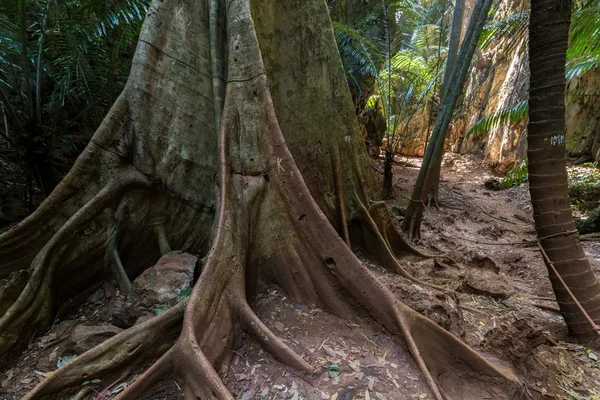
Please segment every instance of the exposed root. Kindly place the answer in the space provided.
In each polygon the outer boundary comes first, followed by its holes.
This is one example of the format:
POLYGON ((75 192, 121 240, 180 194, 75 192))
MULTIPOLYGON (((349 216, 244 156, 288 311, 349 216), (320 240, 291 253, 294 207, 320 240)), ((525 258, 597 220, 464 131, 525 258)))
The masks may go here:
POLYGON ((332 165, 334 173, 334 178, 336 193, 337 205, 339 212, 340 225, 343 239, 349 247, 350 245, 350 238, 348 228, 347 218, 346 213, 346 207, 343 188, 340 159, 337 150, 332 157, 332 165))
POLYGON ((107 262, 112 264, 112 274, 120 289, 122 293, 126 296, 131 292, 132 284, 126 272, 119 255, 116 240, 117 234, 112 234, 107 247, 107 262))
POLYGON ((128 111, 128 103, 122 94, 114 104, 111 110, 98 129, 104 136, 95 135, 90 144, 81 155, 65 179, 55 188, 51 194, 34 213, 1 235, 0 242, 0 278, 6 278, 13 272, 29 268, 33 260, 55 234, 79 211, 96 196, 102 188, 115 183, 113 172, 117 173, 123 166, 120 155, 115 152, 104 151, 104 143, 109 142, 117 143, 126 140, 127 136, 123 122, 128 111), (105 174, 101 174, 98 170, 100 166, 113 169, 105 174))
POLYGON ((244 324, 248 329, 257 339, 265 349, 281 362, 286 364, 301 371, 310 372, 318 372, 313 367, 292 350, 268 328, 262 322, 251 309, 245 301, 238 306, 241 317, 244 324))
POLYGON ((103 379, 123 369, 129 369, 148 359, 159 357, 170 348, 180 328, 184 312, 184 304, 179 304, 166 312, 140 324, 134 326, 118 334, 78 357, 53 373, 25 396, 22 400, 29 400, 41 398, 46 395, 56 393, 70 387, 79 387, 83 381, 99 378, 103 379))
POLYGON ((383 236, 379 228, 367 209, 365 205, 361 201, 360 205, 363 210, 363 215, 367 222, 367 226, 369 227, 376 238, 376 242, 379 247, 379 255, 383 264, 389 269, 394 272, 414 283, 445 292, 451 292, 453 291, 443 287, 423 281, 412 276, 402 267, 393 253, 388 244, 389 242, 383 236))
POLYGON ((157 224, 155 228, 155 232, 157 237, 158 244, 161 256, 162 255, 164 255, 168 253, 172 250, 170 245, 169 244, 167 235, 163 224, 157 224))
MULTIPOLYGON (((96 377, 127 368, 145 358, 161 357, 119 396, 119 400, 139 398, 170 371, 184 378, 186 400, 210 399, 233 400, 219 376, 227 369, 242 326, 255 335, 268 352, 299 370, 313 372, 313 368, 262 323, 247 305, 246 288, 255 288, 257 280, 276 281, 296 301, 322 308, 349 319, 353 314, 351 304, 358 303, 391 331, 402 335, 409 350, 423 374, 436 400, 474 398, 472 388, 485 391, 494 399, 508 399, 519 382, 513 375, 494 366, 444 329, 404 305, 358 260, 313 199, 287 146, 276 117, 248 0, 232 0, 227 3, 227 30, 229 37, 229 73, 219 141, 218 215, 214 222, 213 240, 203 269, 183 312, 180 306, 121 333, 82 355, 56 372, 32 391, 25 399, 32 400, 71 387, 76 387, 93 373, 96 377), (165 340, 165 332, 177 332, 180 325, 181 332, 175 344, 165 340)), ((375 220, 366 206, 369 198, 362 194, 363 217, 379 245, 385 263, 413 282, 438 288, 410 276, 399 264, 388 242, 396 240, 390 231, 375 220)), ((48 244, 49 248, 40 254, 42 260, 78 226, 89 222, 94 215, 107 208, 110 198, 103 191, 101 196, 89 202, 83 218, 78 220, 78 212, 48 244)))
POLYGON ((63 255, 69 248, 68 244, 73 234, 87 225, 125 192, 135 187, 147 187, 150 183, 146 177, 134 169, 127 169, 105 187, 91 200, 70 218, 50 240, 39 253, 32 264, 28 281, 18 298, 0 319, 0 331, 2 335, 0 339, 0 354, 8 351, 18 341, 28 337, 39 327, 48 325, 51 320, 54 307, 55 294, 52 290, 55 278, 54 273, 63 255))
POLYGON ((172 347, 155 362, 138 378, 114 399, 118 400, 123 399, 133 399, 138 398, 147 391, 154 385, 173 368, 174 358, 176 352, 174 347, 172 347))

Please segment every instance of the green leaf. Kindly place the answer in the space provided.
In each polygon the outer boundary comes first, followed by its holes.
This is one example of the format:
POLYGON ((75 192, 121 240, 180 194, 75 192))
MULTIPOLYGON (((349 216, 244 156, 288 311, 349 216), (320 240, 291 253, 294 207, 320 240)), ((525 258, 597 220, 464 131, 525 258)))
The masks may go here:
POLYGON ((597 362, 598 360, 599 362, 599 359, 597 355, 591 351, 588 351, 588 358, 589 358, 597 362))
POLYGON ((338 377, 341 373, 341 371, 338 365, 337 364, 333 364, 328 368, 329 377, 333 379, 333 378, 338 377))
POLYGON ((190 295, 192 291, 192 288, 190 287, 186 289, 185 289, 179 293, 179 296, 182 297, 186 297, 190 295))

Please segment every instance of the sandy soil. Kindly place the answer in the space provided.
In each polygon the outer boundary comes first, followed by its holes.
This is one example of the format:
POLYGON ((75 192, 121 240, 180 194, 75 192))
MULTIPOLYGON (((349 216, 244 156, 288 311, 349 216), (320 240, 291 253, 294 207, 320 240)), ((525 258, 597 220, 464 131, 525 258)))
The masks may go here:
MULTIPOLYGON (((420 248, 438 257, 415 263, 404 262, 405 267, 417 278, 456 290, 457 296, 441 294, 388 273, 362 255, 361 249, 355 249, 358 255, 403 301, 435 321, 491 359, 510 364, 527 383, 522 398, 600 399, 600 349, 593 343, 575 343, 568 335, 561 316, 557 312, 546 270, 536 246, 527 186, 522 186, 503 191, 487 189, 484 182, 491 177, 476 158, 451 154, 445 157, 441 197, 444 207, 426 212, 420 248)), ((338 399, 432 399, 431 395, 401 340, 364 316, 359 316, 353 321, 342 320, 321 310, 312 310, 301 304, 294 304, 275 286, 253 299, 253 307, 264 322, 283 338, 289 346, 323 371, 317 376, 306 377, 275 360, 250 337, 245 334, 224 381, 237 399, 338 399)), ((58 365, 54 346, 66 333, 57 328, 62 320, 71 320, 78 324, 106 326, 109 322, 111 299, 115 289, 106 283, 82 296, 83 304, 61 314, 52 329, 31 340, 28 350, 0 361, 0 399, 18 399, 58 365)), ((394 169, 396 197, 389 206, 399 223, 418 170, 419 159, 402 159, 394 169)), ((88 382, 93 389, 86 399, 108 399, 136 377, 116 377, 110 382, 88 382)), ((181 382, 169 376, 146 399, 183 399, 181 382)), ((585 242, 585 251, 600 275, 600 242, 585 242)), ((381 174, 381 164, 375 160, 372 167, 381 174)))

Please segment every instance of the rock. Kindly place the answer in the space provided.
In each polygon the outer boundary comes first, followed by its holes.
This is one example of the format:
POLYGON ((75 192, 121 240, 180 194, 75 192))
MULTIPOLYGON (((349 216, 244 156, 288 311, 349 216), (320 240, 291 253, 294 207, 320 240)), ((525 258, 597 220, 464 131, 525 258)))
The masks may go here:
POLYGON ((119 297, 112 312, 112 323, 118 327, 127 328, 139 323, 160 312, 164 311, 178 303, 184 297, 191 293, 193 277, 197 262, 197 257, 180 251, 174 251, 163 255, 153 267, 147 269, 137 278, 132 282, 132 292, 128 298, 119 297))
POLYGON ((495 191, 500 190, 501 181, 497 178, 489 178, 491 179, 487 179, 484 183, 485 188, 490 189, 488 190, 493 190, 495 191))
POLYGON ((145 271, 137 278, 133 281, 133 291, 144 300, 141 301, 146 305, 166 304, 172 306, 181 300, 182 294, 191 288, 192 282, 197 261, 197 257, 190 254, 179 251, 173 251, 162 256, 155 265, 145 271))

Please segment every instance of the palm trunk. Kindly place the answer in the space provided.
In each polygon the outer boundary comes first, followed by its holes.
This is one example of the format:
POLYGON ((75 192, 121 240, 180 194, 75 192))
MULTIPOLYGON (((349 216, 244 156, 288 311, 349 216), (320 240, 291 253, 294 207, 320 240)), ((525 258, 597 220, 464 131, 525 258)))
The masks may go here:
POLYGON ((565 65, 569 31, 571 2, 567 0, 534 0, 532 3, 529 44, 530 68, 530 90, 528 136, 529 184, 538 239, 546 255, 545 259, 556 298, 570 332, 574 336, 593 336, 593 325, 581 310, 559 278, 554 272, 554 268, 596 325, 600 320, 600 286, 583 251, 572 217, 568 188, 565 153, 565 65))
POLYGON ((381 198, 385 200, 386 199, 390 199, 394 197, 393 184, 393 167, 394 151, 388 146, 385 151, 384 168, 383 181, 381 198))
POLYGON ((450 123, 455 105, 460 94, 480 35, 483 29, 492 1, 488 0, 478 0, 469 23, 466 34, 450 76, 449 84, 444 85, 444 90, 442 94, 440 108, 423 160, 402 227, 403 231, 407 232, 410 239, 420 238, 420 229, 423 213, 426 203, 434 203, 438 201, 432 199, 432 194, 437 192, 431 188, 436 188, 439 183, 441 165, 445 136, 450 123))

